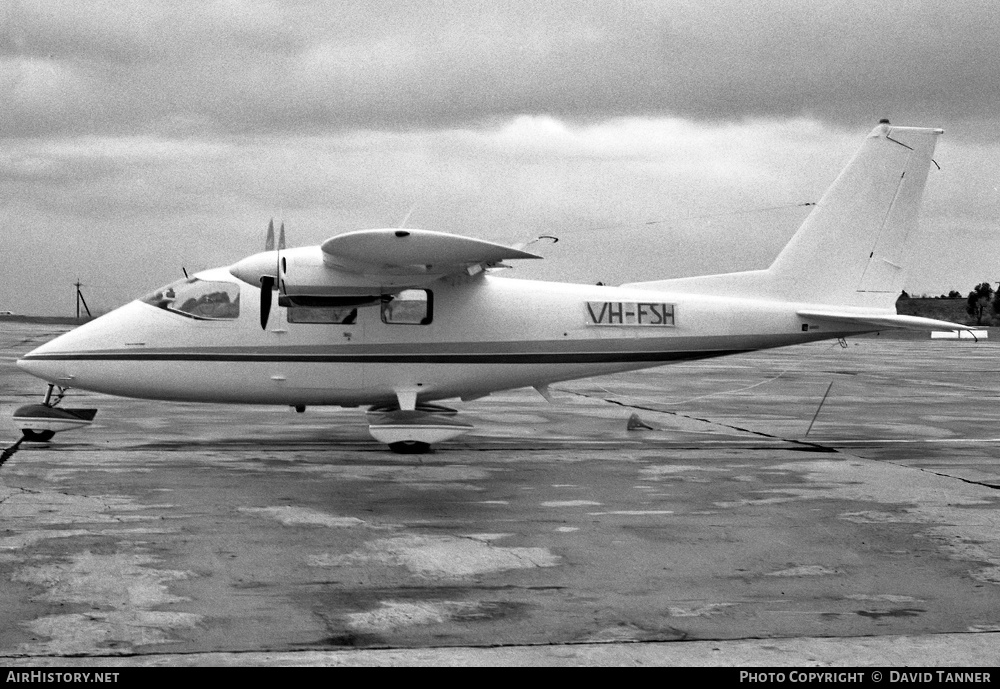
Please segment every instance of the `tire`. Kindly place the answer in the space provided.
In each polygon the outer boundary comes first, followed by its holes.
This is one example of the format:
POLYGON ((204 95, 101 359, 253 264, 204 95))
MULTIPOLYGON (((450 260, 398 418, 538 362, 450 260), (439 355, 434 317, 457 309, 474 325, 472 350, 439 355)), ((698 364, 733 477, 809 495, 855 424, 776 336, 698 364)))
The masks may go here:
POLYGON ((416 441, 402 441, 389 444, 389 449, 393 452, 399 454, 422 454, 430 452, 430 444, 416 441))
POLYGON ((38 431, 31 429, 22 429, 23 436, 22 440, 30 442, 46 442, 50 440, 54 437, 55 431, 48 430, 38 431))

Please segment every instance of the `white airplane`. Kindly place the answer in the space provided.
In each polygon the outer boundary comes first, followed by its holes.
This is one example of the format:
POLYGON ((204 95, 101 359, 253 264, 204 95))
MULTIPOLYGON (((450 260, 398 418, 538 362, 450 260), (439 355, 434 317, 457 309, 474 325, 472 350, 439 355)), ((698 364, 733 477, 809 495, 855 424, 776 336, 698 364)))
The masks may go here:
POLYGON ((939 129, 892 126, 885 120, 868 135, 860 149, 768 269, 629 284, 616 287, 519 280, 491 274, 504 260, 540 258, 524 250, 452 234, 412 229, 373 229, 336 235, 319 246, 269 251, 172 283, 36 348, 16 363, 27 372, 50 382, 44 402, 14 412, 27 440, 49 440, 54 432, 89 424, 95 411, 57 408, 66 388, 157 400, 289 405, 301 412, 307 405, 369 406, 371 435, 397 452, 423 452, 472 428, 454 417, 455 411, 432 403, 449 399, 474 400, 496 391, 532 386, 544 395, 550 383, 894 328, 968 330, 968 326, 896 314, 894 304, 901 290, 907 240, 911 238, 939 129))

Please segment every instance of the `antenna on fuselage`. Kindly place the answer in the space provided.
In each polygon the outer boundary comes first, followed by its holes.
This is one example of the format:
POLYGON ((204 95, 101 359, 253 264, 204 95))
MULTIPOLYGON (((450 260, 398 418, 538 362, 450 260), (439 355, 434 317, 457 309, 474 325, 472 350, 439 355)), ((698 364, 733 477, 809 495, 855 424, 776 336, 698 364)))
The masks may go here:
POLYGON ((546 240, 551 241, 552 244, 558 243, 559 239, 552 235, 540 235, 528 241, 524 241, 515 244, 511 247, 519 250, 523 250, 527 247, 541 241, 546 240))
POLYGON ((405 228, 411 216, 415 210, 417 206, 416 202, 409 210, 399 224, 398 229, 402 229, 405 228))

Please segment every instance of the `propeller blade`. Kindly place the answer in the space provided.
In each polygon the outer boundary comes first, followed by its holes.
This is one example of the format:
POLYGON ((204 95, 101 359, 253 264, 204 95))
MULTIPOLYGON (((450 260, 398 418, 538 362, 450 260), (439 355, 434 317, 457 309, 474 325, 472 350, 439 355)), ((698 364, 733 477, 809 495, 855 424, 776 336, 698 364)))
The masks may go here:
POLYGON ((265 251, 270 251, 274 250, 275 246, 275 238, 273 222, 273 217, 269 223, 267 230, 265 245, 265 251))
POLYGON ((276 279, 275 288, 283 297, 286 293, 285 277, 287 273, 287 262, 286 258, 282 256, 283 244, 276 252, 276 264, 275 273, 276 279))
POLYGON ((274 287, 276 278, 268 275, 260 276, 261 289, 260 302, 260 315, 261 327, 266 330, 271 308, 272 298, 272 291, 274 287))

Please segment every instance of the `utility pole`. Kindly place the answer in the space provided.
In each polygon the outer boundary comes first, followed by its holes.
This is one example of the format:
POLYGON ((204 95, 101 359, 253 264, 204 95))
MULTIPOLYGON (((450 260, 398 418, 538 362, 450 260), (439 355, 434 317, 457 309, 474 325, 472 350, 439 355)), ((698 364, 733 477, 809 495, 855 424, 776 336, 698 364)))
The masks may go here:
POLYGON ((74 284, 76 288, 76 318, 79 322, 80 316, 80 305, 82 304, 89 318, 93 318, 80 289, 82 285, 78 279, 74 284))

